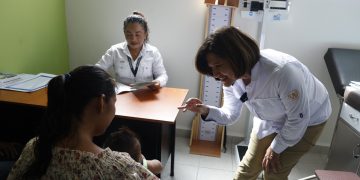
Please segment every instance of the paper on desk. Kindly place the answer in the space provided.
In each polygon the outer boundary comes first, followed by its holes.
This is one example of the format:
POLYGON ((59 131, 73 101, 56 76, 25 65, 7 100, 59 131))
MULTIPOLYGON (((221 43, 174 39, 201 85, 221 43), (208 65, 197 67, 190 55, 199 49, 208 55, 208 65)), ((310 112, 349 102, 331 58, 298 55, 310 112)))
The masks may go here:
POLYGON ((156 82, 141 82, 128 85, 130 86, 120 83, 116 82, 116 85, 115 90, 116 94, 122 93, 125 92, 136 91, 134 90, 142 89, 148 86, 156 84, 156 82))
POLYGON ((0 88, 2 88, 2 89, 15 84, 21 82, 34 78, 37 75, 27 74, 19 74, 17 75, 5 77, 1 79, 0 80, 0 88))
POLYGON ((124 84, 116 82, 116 85, 115 90, 116 94, 119 94, 125 92, 135 91, 136 89, 133 88, 124 84))
POLYGON ((0 82, 2 82, 2 80, 3 80, 14 77, 15 75, 16 77, 16 74, 6 73, 4 73, 0 72, 0 82))
POLYGON ((348 84, 351 86, 357 89, 360 89, 360 82, 356 81, 352 81, 348 84))
POLYGON ((157 83, 155 82, 149 81, 151 82, 142 82, 131 84, 130 83, 130 87, 137 89, 140 89, 151 85, 155 85, 157 83))
POLYGON ((56 76, 56 75, 44 73, 40 73, 36 75, 30 74, 20 74, 13 77, 12 76, 13 79, 5 81, 3 81, 0 85, 0 89, 12 90, 16 91, 27 92, 32 92, 40 89, 46 87, 48 83, 52 78, 56 76))

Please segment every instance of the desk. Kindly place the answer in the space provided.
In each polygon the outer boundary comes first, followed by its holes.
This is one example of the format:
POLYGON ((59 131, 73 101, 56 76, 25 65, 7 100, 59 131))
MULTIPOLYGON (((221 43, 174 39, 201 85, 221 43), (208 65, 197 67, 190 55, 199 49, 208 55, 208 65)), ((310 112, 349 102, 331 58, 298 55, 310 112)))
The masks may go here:
POLYGON ((0 90, 0 102, 5 102, 14 104, 25 105, 42 107, 42 108, 46 107, 47 103, 47 88, 44 88, 37 91, 30 93, 21 92, 6 90, 0 90))
MULTIPOLYGON (((97 137, 95 141, 97 144, 101 145, 105 136, 115 130, 120 126, 125 125, 137 132, 141 139, 143 154, 149 159, 155 158, 160 160, 165 165, 171 153, 171 170, 170 175, 173 176, 174 172, 175 137, 176 123, 176 117, 179 110, 176 108, 182 104, 188 91, 189 90, 183 89, 163 87, 157 91, 145 90, 141 90, 117 95, 115 119, 109 127, 106 133, 101 137, 97 137)), ((46 89, 42 89, 35 92, 27 93, 3 90, 0 90, 0 103, 7 103, 44 108, 47 102, 46 89)))

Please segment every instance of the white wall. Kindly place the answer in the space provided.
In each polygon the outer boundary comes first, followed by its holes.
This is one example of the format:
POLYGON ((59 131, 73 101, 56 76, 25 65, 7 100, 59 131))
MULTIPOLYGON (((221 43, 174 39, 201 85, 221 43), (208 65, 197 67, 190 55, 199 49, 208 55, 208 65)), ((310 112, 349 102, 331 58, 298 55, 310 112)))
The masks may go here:
MULTIPOLYGON (((290 15, 288 21, 274 22, 268 22, 266 26, 266 35, 265 48, 273 48, 285 52, 294 56, 306 65, 325 85, 330 93, 333 110, 332 116, 328 122, 325 129, 317 143, 319 145, 329 146, 331 141, 332 135, 335 126, 335 122, 340 107, 329 75, 323 57, 329 47, 360 49, 360 12, 357 7, 360 7, 360 1, 356 0, 346 0, 342 1, 328 0, 292 0, 290 15)), ((257 24, 248 20, 241 19, 237 15, 235 25, 236 26, 242 27, 256 36, 257 24)))
MULTIPOLYGON (((67 18, 71 68, 84 64, 95 64, 99 59, 110 46, 125 40, 123 33, 123 21, 133 10, 137 10, 143 13, 148 21, 150 30, 150 43, 158 47, 163 57, 165 66, 169 76, 169 82, 166 86, 190 89, 187 97, 198 96, 199 75, 195 69, 193 60, 196 52, 204 37, 206 6, 202 1, 194 0, 168 1, 170 0, 133 0, 129 1, 123 0, 66 0, 66 12, 67 18)), ((190 129, 193 113, 179 113, 177 124, 177 128, 190 129)))
MULTIPOLYGON (((130 1, 120 0, 66 0, 66 9, 70 55, 70 62, 71 68, 85 64, 94 64, 111 45, 125 40, 122 31, 122 20, 134 10, 142 11, 148 20, 150 29, 150 43, 158 47, 162 54, 169 77, 168 86, 190 89, 188 97, 198 96, 199 88, 199 76, 194 67, 194 60, 195 54, 204 37, 206 13, 207 8, 202 0, 183 0, 179 1, 167 0, 134 0, 130 1)), ((360 1, 354 0, 337 1, 333 0, 293 0, 289 20, 280 22, 268 23, 265 44, 265 48, 273 48, 291 54, 307 65, 312 72, 322 81, 329 90, 334 110, 330 120, 318 142, 319 145, 329 146, 331 139, 339 106, 328 72, 323 59, 323 55, 329 47, 336 47, 360 49, 360 26, 359 22, 360 14, 360 1)), ((257 37, 257 22, 241 18, 237 9, 233 26, 237 26, 254 37, 257 37)), ((191 129, 192 113, 179 113, 177 124, 177 128, 186 129, 191 129)), ((243 136, 245 132, 244 121, 240 121, 227 129, 229 135, 243 136)))

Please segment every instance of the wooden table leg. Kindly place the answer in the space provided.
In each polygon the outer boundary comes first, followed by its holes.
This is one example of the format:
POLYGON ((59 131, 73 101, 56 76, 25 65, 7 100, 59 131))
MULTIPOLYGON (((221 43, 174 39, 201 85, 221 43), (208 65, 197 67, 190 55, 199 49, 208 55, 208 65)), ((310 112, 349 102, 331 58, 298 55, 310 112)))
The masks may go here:
POLYGON ((171 167, 170 176, 174 176, 174 168, 175 152, 175 137, 176 125, 176 121, 171 127, 171 140, 170 144, 171 160, 171 167))

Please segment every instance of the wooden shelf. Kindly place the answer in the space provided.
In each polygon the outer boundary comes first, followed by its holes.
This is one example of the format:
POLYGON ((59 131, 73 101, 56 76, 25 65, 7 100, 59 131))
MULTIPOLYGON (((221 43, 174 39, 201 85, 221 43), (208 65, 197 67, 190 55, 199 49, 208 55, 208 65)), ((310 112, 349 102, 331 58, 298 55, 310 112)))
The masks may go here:
POLYGON ((193 140, 190 147, 190 153, 193 154, 203 155, 216 157, 220 157, 221 155, 221 142, 213 141, 194 140, 193 140))
POLYGON ((211 156, 216 157, 220 157, 221 155, 222 146, 224 138, 224 127, 222 126, 217 126, 215 141, 211 141, 201 140, 199 138, 199 134, 200 118, 198 114, 194 119, 192 123, 192 129, 189 146, 190 144, 190 153, 193 154, 211 156))

